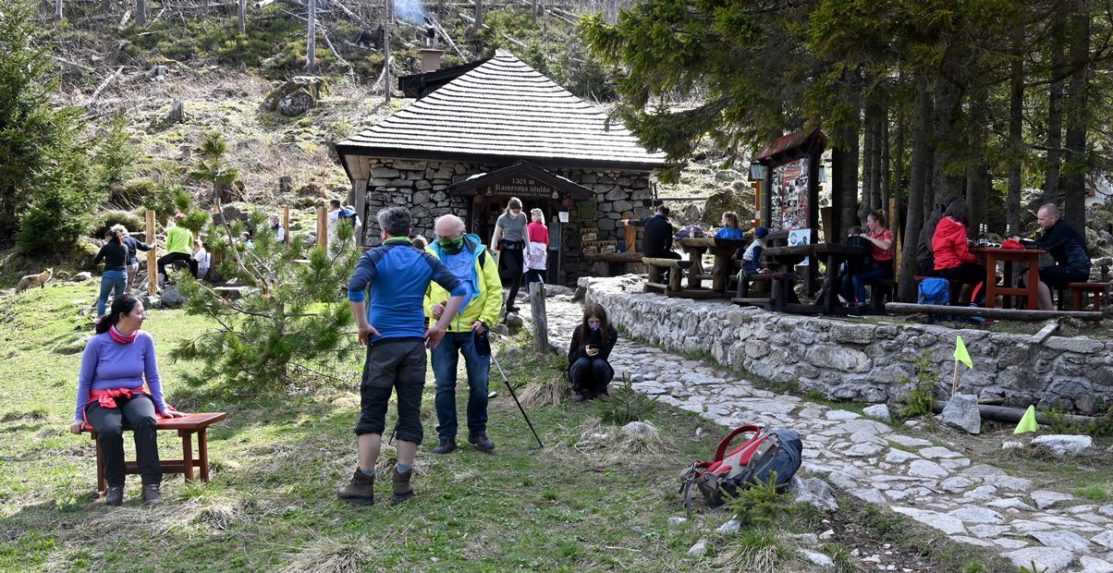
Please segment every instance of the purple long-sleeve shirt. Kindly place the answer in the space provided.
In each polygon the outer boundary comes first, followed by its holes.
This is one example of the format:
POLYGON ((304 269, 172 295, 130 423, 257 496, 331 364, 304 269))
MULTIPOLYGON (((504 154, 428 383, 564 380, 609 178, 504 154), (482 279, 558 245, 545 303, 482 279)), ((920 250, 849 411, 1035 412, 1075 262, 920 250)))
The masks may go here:
POLYGON ((129 344, 121 344, 113 341, 109 333, 98 334, 92 337, 87 344, 83 354, 79 376, 75 415, 75 420, 79 421, 84 420, 83 411, 85 406, 89 401, 89 392, 94 389, 141 388, 145 378, 158 413, 163 413, 167 410, 161 386, 153 340, 148 333, 140 331, 133 342, 129 344))

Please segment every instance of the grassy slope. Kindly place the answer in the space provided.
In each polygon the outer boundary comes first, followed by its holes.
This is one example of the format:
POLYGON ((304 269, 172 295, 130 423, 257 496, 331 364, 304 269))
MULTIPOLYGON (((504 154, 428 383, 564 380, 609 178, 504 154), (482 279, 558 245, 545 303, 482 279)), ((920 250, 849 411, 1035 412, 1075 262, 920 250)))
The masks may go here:
MULTIPOLYGON (((349 387, 322 387, 310 394, 232 403, 211 388, 188 388, 177 381, 187 364, 161 364, 171 402, 191 411, 226 410, 230 420, 210 433, 213 481, 206 486, 167 476, 164 505, 151 510, 137 504, 138 480, 131 476, 124 508, 110 508, 91 499, 95 483, 92 441, 64 432, 71 415, 80 354, 58 355, 51 348, 70 345, 90 326, 82 314, 94 294, 93 285, 59 284, 10 299, 0 315, 0 387, 6 398, 0 409, 0 520, 0 571, 48 570, 209 571, 248 570, 335 571, 349 570, 554 571, 609 570, 672 571, 701 567, 685 553, 702 536, 713 541, 705 566, 734 571, 748 546, 745 536, 723 540, 712 530, 729 517, 726 509, 695 514, 687 526, 669 527, 668 517, 683 514, 676 492, 678 470, 711 451, 722 430, 690 414, 663 407, 651 416, 665 440, 659 454, 629 458, 623 450, 582 448, 581 436, 597 414, 593 404, 531 407, 530 414, 548 448, 537 452, 526 426, 497 377, 491 384, 501 395, 492 402, 489 431, 499 450, 493 458, 467 448, 444 458, 419 450, 417 498, 397 508, 385 503, 390 481, 381 479, 376 490, 384 500, 372 507, 355 507, 336 501, 333 490, 349 476, 355 461, 352 427, 358 406, 355 382, 359 361, 332 366, 339 377, 353 380, 349 387), (694 438, 698 426, 711 429, 694 438)), ((916 571, 955 570, 972 561, 992 562, 975 548, 946 543, 942 536, 843 498, 841 511, 828 517, 805 511, 780 525, 786 530, 818 533, 833 527, 837 536, 821 549, 834 555, 844 571, 854 571, 851 548, 867 555, 893 550, 896 561, 916 571)), ((161 357, 178 341, 206 327, 204 322, 179 311, 152 311, 145 327, 156 336, 161 357)), ((524 361, 505 365, 516 384, 558 375, 551 365, 524 361)), ((778 570, 804 571, 783 535, 770 536, 780 549, 778 570)), ((179 457, 177 439, 164 432, 160 448, 165 459, 179 457)), ((423 413, 428 439, 433 439, 432 395, 427 390, 423 413)), ((463 410, 463 384, 457 402, 463 410)))

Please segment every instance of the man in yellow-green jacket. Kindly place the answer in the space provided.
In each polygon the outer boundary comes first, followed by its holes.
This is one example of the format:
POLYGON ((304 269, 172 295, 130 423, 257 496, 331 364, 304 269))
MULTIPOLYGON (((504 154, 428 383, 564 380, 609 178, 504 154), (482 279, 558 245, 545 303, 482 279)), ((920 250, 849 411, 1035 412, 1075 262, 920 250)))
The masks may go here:
POLYGON ((198 268, 197 261, 192 258, 193 235, 190 230, 180 225, 185 216, 179 212, 174 215, 174 224, 169 226, 166 231, 166 246, 167 254, 159 258, 157 262, 158 273, 166 278, 166 265, 179 261, 185 261, 189 266, 190 271, 195 279, 198 274, 198 268))
MULTIPOLYGON (((496 260, 485 248, 478 236, 466 234, 465 223, 456 215, 444 215, 435 221, 434 230, 436 238, 426 250, 442 262, 467 289, 463 310, 453 319, 443 340, 430 354, 436 383, 435 403, 438 421, 438 445, 433 449, 434 453, 445 454, 456 450, 457 419, 455 393, 458 356, 463 353, 468 378, 469 392, 467 416, 470 443, 483 452, 492 453, 495 445, 486 434, 490 360, 490 347, 487 338, 489 327, 497 321, 502 301, 502 289, 496 260)), ((430 283, 424 302, 426 316, 435 320, 443 311, 450 294, 435 283, 430 283)))

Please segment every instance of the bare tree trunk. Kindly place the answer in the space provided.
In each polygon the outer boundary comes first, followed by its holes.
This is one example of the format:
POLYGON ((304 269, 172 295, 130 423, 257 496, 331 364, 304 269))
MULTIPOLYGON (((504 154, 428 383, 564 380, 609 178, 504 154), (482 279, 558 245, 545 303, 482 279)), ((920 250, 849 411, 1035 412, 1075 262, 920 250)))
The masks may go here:
POLYGON ((889 131, 890 133, 888 102, 884 102, 879 118, 879 133, 881 153, 880 161, 879 192, 881 200, 881 210, 887 210, 891 196, 892 183, 890 177, 891 170, 890 161, 890 142, 889 131))
POLYGON ((1060 178, 1062 135, 1062 123, 1063 73, 1065 69, 1065 7, 1058 3, 1053 15, 1051 57, 1051 81, 1049 89, 1048 104, 1046 171, 1042 201, 1054 201, 1060 196, 1060 178))
POLYGON ((1006 237, 1021 233, 1019 220, 1022 185, 1021 173, 1025 152, 1023 146, 1022 133, 1023 126, 1024 82, 1023 53, 1025 33, 1023 25, 1019 24, 1014 28, 1012 46, 1014 52, 1010 66, 1010 102, 1008 160, 1008 189, 1006 201, 1006 237))
POLYGON ((247 0, 239 0, 239 28, 241 34, 246 34, 246 20, 247 0))
POLYGON ((967 227, 968 237, 973 238, 978 236, 986 217, 988 189, 990 181, 986 156, 986 123, 988 119, 986 104, 988 96, 984 85, 978 85, 972 95, 970 105, 970 164, 967 169, 966 188, 966 197, 969 216, 969 223, 967 227))
POLYGON ((1086 179, 1088 168, 1086 149, 1086 140, 1088 119, 1087 100, 1089 63, 1090 31, 1089 0, 1074 0, 1070 26, 1070 56, 1072 71, 1069 89, 1069 107, 1067 115, 1066 145, 1067 153, 1066 171, 1063 176, 1064 206, 1064 219, 1083 235, 1085 230, 1085 217, 1086 179))
POLYGON ((956 175, 948 169, 961 158, 956 152, 961 134, 959 123, 961 111, 961 93, 958 86, 954 83, 957 78, 961 64, 957 55, 958 49, 953 47, 948 54, 944 56, 944 73, 936 80, 935 91, 935 144, 933 178, 934 203, 945 204, 964 195, 963 175, 956 175))
POLYGON ((862 184, 861 203, 863 208, 868 211, 873 208, 872 199, 872 191, 874 184, 873 178, 874 172, 873 165, 876 155, 876 142, 873 129, 874 115, 874 110, 871 97, 866 103, 863 115, 863 125, 861 141, 861 166, 862 184))
POLYGON ((135 14, 136 24, 141 27, 145 27, 147 24, 146 0, 136 0, 136 9, 135 14))
POLYGON ((848 126, 841 129, 842 134, 839 139, 844 148, 844 164, 840 172, 841 211, 840 216, 840 228, 836 230, 836 240, 841 242, 848 236, 850 228, 859 225, 858 216, 859 184, 859 135, 861 123, 859 118, 856 114, 848 126))
POLYGON ((316 46, 316 30, 317 8, 317 0, 308 0, 307 11, 306 63, 305 67, 308 72, 313 73, 317 71, 317 66, 315 54, 316 46))
POLYGON ((885 110, 878 96, 874 96, 872 119, 869 128, 873 142, 872 158, 870 162, 871 172, 870 176, 869 203, 871 210, 885 210, 885 205, 882 198, 882 179, 883 175, 882 160, 884 146, 882 139, 882 124, 884 120, 885 110))
POLYGON ((911 301, 915 300, 916 286, 913 276, 918 273, 916 256, 925 215, 924 210, 925 203, 924 198, 928 179, 931 175, 930 158, 930 144, 933 110, 929 82, 922 77, 917 80, 917 91, 912 132, 912 153, 910 163, 911 179, 908 194, 908 208, 905 224, 904 238, 899 275, 898 293, 900 300, 911 301))
POLYGON ((60 21, 64 18, 63 13, 63 0, 55 0, 55 18, 60 21))
POLYGON ((389 104, 391 100, 391 86, 392 82, 391 73, 391 62, 392 58, 391 43, 391 39, 394 21, 393 0, 385 0, 384 4, 383 45, 384 60, 383 61, 384 68, 383 73, 385 102, 389 104))

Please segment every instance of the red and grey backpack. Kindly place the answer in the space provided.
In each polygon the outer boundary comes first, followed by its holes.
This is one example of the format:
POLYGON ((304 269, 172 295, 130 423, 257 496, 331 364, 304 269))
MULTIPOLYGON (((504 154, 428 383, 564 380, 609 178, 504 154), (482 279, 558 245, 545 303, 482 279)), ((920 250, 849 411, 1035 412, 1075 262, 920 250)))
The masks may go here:
POLYGON ((682 474, 680 491, 685 507, 691 508, 691 489, 694 484, 700 491, 708 507, 717 507, 723 504, 723 493, 732 497, 740 490, 757 483, 767 483, 772 477, 779 489, 788 485, 801 465, 802 442, 798 432, 786 429, 766 430, 758 425, 745 425, 734 429, 721 440, 711 461, 697 461, 682 474), (728 451, 734 439, 739 436, 745 437, 741 443, 728 451))

